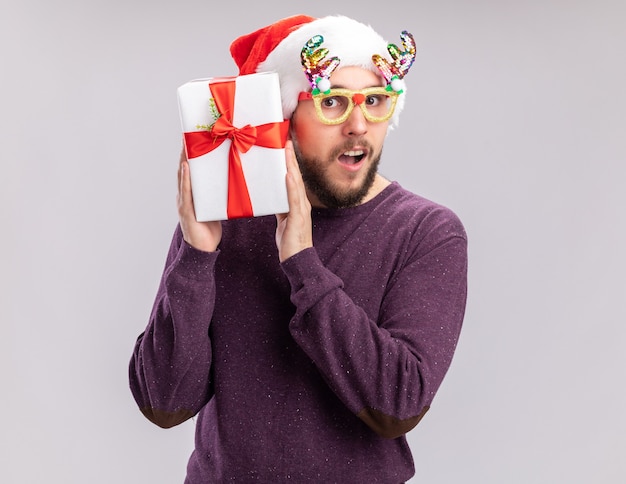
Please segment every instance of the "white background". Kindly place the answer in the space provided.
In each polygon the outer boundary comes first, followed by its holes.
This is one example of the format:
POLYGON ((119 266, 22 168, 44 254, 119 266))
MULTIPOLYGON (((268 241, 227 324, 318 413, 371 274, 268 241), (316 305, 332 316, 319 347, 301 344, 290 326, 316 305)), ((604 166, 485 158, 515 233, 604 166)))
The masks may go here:
POLYGON ((621 0, 441 0, 265 2, 2 0, 0 15, 0 204, 1 216, 0 303, 1 313, 0 480, 4 483, 181 483, 193 439, 191 422, 170 430, 158 429, 141 416, 128 390, 127 366, 135 339, 145 326, 175 222, 175 182, 180 138, 175 88, 193 78, 237 73, 227 50, 232 39, 287 15, 344 13, 372 25, 395 44, 402 28, 414 32, 420 55, 409 76, 407 105, 399 129, 389 135, 381 171, 410 189, 453 208, 464 221, 470 238, 469 298, 466 321, 456 357, 430 413, 409 436, 418 469, 414 483, 626 483, 625 297, 626 29, 626 4, 621 0))

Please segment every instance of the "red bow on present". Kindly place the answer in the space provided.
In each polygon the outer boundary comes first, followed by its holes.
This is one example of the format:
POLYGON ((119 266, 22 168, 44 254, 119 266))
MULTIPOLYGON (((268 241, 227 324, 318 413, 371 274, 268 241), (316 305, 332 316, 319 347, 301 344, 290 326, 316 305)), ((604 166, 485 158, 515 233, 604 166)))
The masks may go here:
POLYGON ((184 137, 188 157, 193 158, 198 157, 210 152, 220 146, 227 138, 232 141, 229 151, 227 215, 229 219, 253 216, 253 210, 239 154, 247 152, 253 145, 276 149, 285 147, 289 124, 288 120, 256 126, 246 125, 238 129, 232 124, 234 108, 235 81, 221 81, 208 84, 220 116, 209 131, 185 132, 184 137))

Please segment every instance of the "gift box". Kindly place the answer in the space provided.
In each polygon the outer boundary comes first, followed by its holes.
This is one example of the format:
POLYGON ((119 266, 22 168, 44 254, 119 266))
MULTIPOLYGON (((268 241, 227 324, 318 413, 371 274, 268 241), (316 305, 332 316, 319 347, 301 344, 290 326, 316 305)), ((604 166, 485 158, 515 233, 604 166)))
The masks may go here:
POLYGON ((178 88, 178 101, 186 154, 189 162, 193 201, 197 221, 221 220, 284 213, 289 210, 285 182, 286 169, 284 148, 287 137, 289 121, 283 119, 278 77, 277 73, 260 73, 233 77, 212 78, 192 80, 178 88))

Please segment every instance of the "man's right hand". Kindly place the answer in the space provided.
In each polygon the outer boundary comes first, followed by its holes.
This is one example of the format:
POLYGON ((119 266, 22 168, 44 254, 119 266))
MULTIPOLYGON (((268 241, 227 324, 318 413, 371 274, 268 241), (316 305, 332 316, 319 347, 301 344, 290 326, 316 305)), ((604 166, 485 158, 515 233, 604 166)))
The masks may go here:
POLYGON ((178 185, 177 204, 180 224, 182 231, 184 240, 196 249, 209 252, 215 251, 220 243, 222 234, 222 226, 220 221, 200 222, 196 221, 195 213, 193 203, 189 167, 184 148, 182 149, 178 173, 178 185))

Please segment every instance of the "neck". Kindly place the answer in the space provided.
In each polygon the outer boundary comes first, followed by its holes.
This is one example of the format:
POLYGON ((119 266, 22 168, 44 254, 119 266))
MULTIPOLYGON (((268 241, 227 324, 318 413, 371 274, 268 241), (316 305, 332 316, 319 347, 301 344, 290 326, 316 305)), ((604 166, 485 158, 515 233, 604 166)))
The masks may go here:
POLYGON ((379 174, 377 174, 371 188, 370 189, 367 194, 361 202, 361 204, 368 202, 374 198, 383 191, 386 187, 390 185, 390 181, 379 174))

